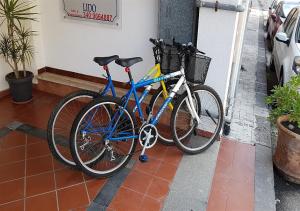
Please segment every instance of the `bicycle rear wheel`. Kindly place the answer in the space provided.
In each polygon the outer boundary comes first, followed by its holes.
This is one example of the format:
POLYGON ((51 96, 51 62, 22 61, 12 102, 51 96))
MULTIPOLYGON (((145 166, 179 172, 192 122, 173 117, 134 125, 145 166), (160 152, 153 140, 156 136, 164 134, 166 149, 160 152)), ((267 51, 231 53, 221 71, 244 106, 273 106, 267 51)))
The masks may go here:
POLYGON ((77 165, 87 174, 93 177, 108 177, 120 170, 128 163, 136 147, 136 143, 133 137, 135 134, 136 122, 130 109, 123 108, 120 100, 112 97, 102 97, 92 102, 83 109, 82 110, 74 121, 71 132, 71 150, 72 156, 77 165), (113 126, 116 126, 112 138, 128 137, 132 138, 123 139, 122 141, 118 140, 111 141, 106 138, 110 132, 113 126))
POLYGON ((197 107, 202 109, 198 113, 200 120, 200 124, 197 124, 197 122, 192 116, 189 110, 187 105, 188 99, 187 93, 185 93, 179 97, 179 98, 176 102, 171 118, 171 129, 175 144, 177 145, 177 147, 186 153, 191 154, 196 154, 201 152, 205 150, 211 146, 216 139, 218 137, 223 124, 223 108, 222 103, 219 96, 213 89, 208 86, 204 85, 197 85, 191 89, 192 93, 198 100, 194 101, 194 104, 198 104, 197 107))
POLYGON ((47 131, 47 139, 50 150, 55 158, 66 165, 73 167, 76 165, 72 158, 70 150, 70 135, 72 124, 80 110, 94 99, 100 96, 100 94, 96 92, 85 90, 81 90, 72 93, 64 97, 55 107, 51 114, 48 122, 47 131))

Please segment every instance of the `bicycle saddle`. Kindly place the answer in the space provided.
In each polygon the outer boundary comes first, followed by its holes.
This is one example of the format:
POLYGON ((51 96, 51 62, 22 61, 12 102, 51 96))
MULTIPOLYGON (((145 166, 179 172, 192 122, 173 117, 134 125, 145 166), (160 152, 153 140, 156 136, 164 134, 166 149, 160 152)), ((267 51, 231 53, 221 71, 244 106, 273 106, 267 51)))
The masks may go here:
POLYGON ((119 58, 119 56, 117 55, 112 55, 114 56, 104 57, 94 57, 94 62, 95 62, 101 66, 102 66, 106 65, 119 58))
POLYGON ((135 57, 133 58, 120 58, 116 60, 115 59, 115 63, 123 67, 130 67, 135 64, 144 60, 140 57, 135 57))

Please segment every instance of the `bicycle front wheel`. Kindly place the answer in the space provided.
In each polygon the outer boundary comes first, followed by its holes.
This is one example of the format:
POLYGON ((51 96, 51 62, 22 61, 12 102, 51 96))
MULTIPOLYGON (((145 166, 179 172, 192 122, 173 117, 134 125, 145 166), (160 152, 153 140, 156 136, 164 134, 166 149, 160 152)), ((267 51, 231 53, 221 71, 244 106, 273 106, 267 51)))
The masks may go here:
POLYGON ((217 93, 210 87, 205 85, 197 85, 191 89, 193 97, 197 99, 193 101, 194 105, 198 110, 197 112, 199 116, 200 120, 200 124, 197 124, 197 121, 192 116, 188 108, 188 96, 186 92, 182 95, 179 98, 176 102, 172 113, 171 120, 171 129, 175 144, 180 149, 186 153, 191 154, 196 154, 201 152, 205 150, 211 146, 216 139, 218 137, 223 124, 223 108, 221 100, 217 93))
MULTIPOLYGON (((158 137, 160 142, 165 145, 174 145, 174 143, 172 135, 170 132, 170 122, 172 111, 171 107, 169 106, 168 105, 162 114, 159 122, 156 126, 158 131, 158 137)), ((152 97, 149 104, 150 111, 151 111, 153 116, 156 116, 159 111, 160 108, 163 104, 165 100, 164 93, 162 86, 160 86, 155 92, 152 97)), ((178 80, 173 80, 166 82, 166 88, 169 93, 176 84, 178 80)), ((176 95, 171 104, 172 104, 174 108, 174 103, 172 103, 176 100, 177 96, 176 95)))
POLYGON ((96 92, 85 90, 81 90, 72 93, 66 96, 57 104, 52 112, 48 121, 47 132, 47 139, 50 150, 55 158, 66 165, 73 167, 76 165, 72 158, 70 151, 70 135, 72 124, 80 110, 94 99, 100 96, 100 94, 96 92))
POLYGON ((85 107, 81 111, 75 120, 72 127, 71 134, 71 150, 72 156, 77 165, 87 174, 93 177, 108 177, 120 170, 128 163, 136 147, 136 143, 134 138, 135 134, 136 122, 130 109, 124 109, 119 99, 107 96, 95 100, 85 107), (111 139, 106 138, 112 133, 111 139))

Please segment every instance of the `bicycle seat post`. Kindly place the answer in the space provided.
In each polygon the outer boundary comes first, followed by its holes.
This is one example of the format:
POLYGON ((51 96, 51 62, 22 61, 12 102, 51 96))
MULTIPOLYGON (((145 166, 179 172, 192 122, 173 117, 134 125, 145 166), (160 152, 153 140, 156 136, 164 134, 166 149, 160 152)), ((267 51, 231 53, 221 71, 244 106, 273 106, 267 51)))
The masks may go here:
POLYGON ((109 69, 107 65, 104 65, 103 68, 106 72, 108 77, 110 77, 110 74, 109 69))
POLYGON ((125 72, 127 72, 129 77, 131 83, 133 80, 133 78, 129 67, 125 67, 125 72))

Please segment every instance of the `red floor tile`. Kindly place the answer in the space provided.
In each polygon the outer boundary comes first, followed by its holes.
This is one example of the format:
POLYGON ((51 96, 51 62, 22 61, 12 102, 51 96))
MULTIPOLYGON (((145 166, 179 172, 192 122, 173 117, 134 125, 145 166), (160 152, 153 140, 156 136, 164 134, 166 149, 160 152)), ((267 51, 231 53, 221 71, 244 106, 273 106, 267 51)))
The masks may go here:
POLYGON ((216 168, 209 197, 207 211, 225 210, 228 211, 237 211, 242 210, 249 211, 254 209, 254 181, 255 171, 254 167, 255 163, 255 147, 251 145, 244 144, 228 140, 222 140, 217 160, 216 168))
POLYGON ((138 171, 144 172, 150 174, 155 174, 158 170, 158 169, 160 166, 162 161, 158 160, 151 160, 151 161, 144 163, 142 163, 138 161, 137 162, 134 167, 135 170, 138 171))
POLYGON ((46 141, 41 141, 41 142, 33 144, 27 146, 27 159, 43 156, 50 155, 51 153, 49 149, 48 145, 46 141))
POLYGON ((11 164, 0 166, 0 183, 10 180, 12 180, 22 178, 25 176, 25 161, 20 161, 22 162, 19 162, 11 164))
POLYGON ((25 159, 25 148, 24 146, 20 146, 15 148, 6 150, 2 150, 0 154, 0 165, 3 165, 15 162, 21 161, 25 159))
POLYGON ((109 207, 109 208, 113 209, 117 211, 140 211, 140 207, 143 199, 143 195, 133 191, 126 188, 123 188, 121 187, 117 194, 111 203, 109 207))
POLYGON ((169 181, 172 181, 174 176, 175 176, 175 174, 177 170, 177 166, 176 166, 166 163, 163 162, 160 166, 158 170, 155 175, 169 181))
POLYGON ((27 176, 30 176, 43 173, 46 172, 51 171, 53 170, 52 157, 50 156, 45 156, 47 157, 43 157, 35 158, 27 160, 27 170, 26 172, 27 176))
POLYGON ((141 204, 140 210, 143 211, 157 211, 161 210, 162 204, 162 203, 157 200, 153 199, 149 197, 145 196, 143 199, 143 200, 141 204))
POLYGON ((4 205, 0 205, 0 211, 24 211, 24 200, 20 200, 18 201, 12 202, 4 205))
POLYGON ((53 191, 55 188, 54 173, 52 172, 48 173, 46 173, 26 178, 26 195, 27 197, 35 195, 40 194, 47 192, 53 191))
POLYGON ((57 211, 57 203, 56 196, 55 192, 51 192, 46 194, 40 195, 33 197, 27 198, 25 203, 26 209, 26 210, 31 211, 39 211, 43 210, 52 211, 57 211))
POLYGON ((27 136, 27 145, 35 144, 38 143, 45 142, 45 140, 40 139, 40 138, 28 135, 27 136))
POLYGON ((177 166, 180 162, 182 158, 183 154, 182 151, 181 151, 176 147, 168 147, 164 156, 164 162, 170 164, 176 165, 177 166))
POLYGON ((212 201, 208 203, 206 211, 226 211, 226 208, 229 195, 225 193, 221 191, 220 191, 217 189, 212 189, 210 193, 209 200, 214 200, 214 202, 212 202, 212 201))
POLYGON ((75 185, 75 186, 59 190, 58 193, 58 198, 59 206, 60 210, 68 210, 78 208, 85 206, 89 204, 88 197, 84 184, 79 184, 81 185, 75 185))
POLYGON ((59 170, 55 172, 56 184, 57 188, 61 188, 66 187, 80 183, 83 183, 83 174, 79 171, 72 169, 67 168, 65 169, 59 170))
POLYGON ((96 180, 91 180, 86 182, 86 184, 88 191, 89 197, 91 201, 94 200, 97 195, 101 190, 101 189, 105 184, 107 180, 105 179, 94 179, 96 180))
POLYGON ((67 166, 63 164, 63 163, 59 161, 54 158, 53 159, 54 170, 60 170, 66 168, 67 168, 67 166))
POLYGON ((159 201, 161 201, 166 197, 169 192, 169 189, 170 183, 162 179, 156 178, 155 177, 151 183, 151 184, 146 193, 146 195, 147 195, 159 201))
POLYGON ((1 139, 0 140, 0 150, 5 150, 10 149, 16 147, 25 145, 26 141, 25 134, 17 131, 13 131, 1 139))
POLYGON ((146 192, 151 183, 154 177, 147 174, 133 170, 128 176, 124 182, 123 185, 124 187, 140 193, 143 194, 146 192))
POLYGON ((167 147, 159 143, 158 143, 152 148, 147 150, 146 153, 149 157, 149 160, 156 159, 162 160, 167 150, 167 147))
POLYGON ((20 179, 18 180, 12 181, 0 184, 0 204, 6 203, 17 200, 22 199, 24 196, 24 179, 20 179))
POLYGON ((228 194, 229 195, 227 204, 226 209, 228 211, 236 211, 241 210, 246 211, 250 211, 254 210, 254 187, 253 183, 244 184, 246 183, 242 182, 241 182, 231 179, 228 184, 229 189, 228 194))

